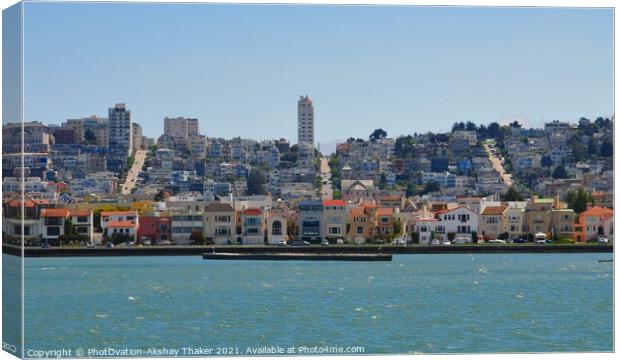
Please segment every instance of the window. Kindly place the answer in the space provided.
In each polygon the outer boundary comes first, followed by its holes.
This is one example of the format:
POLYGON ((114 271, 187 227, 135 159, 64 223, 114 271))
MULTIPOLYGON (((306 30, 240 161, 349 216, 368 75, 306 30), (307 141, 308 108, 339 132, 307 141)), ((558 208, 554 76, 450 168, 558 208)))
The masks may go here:
POLYGON ((362 226, 358 226, 356 230, 356 232, 359 236, 360 235, 364 233, 364 228, 362 226))
POLYGON ((60 227, 48 227, 47 230, 47 235, 54 236, 56 236, 60 234, 60 227))
POLYGON ((328 234, 331 235, 340 235, 341 233, 340 229, 342 229, 338 226, 330 226, 328 229, 328 234))
POLYGON ((282 235, 282 224, 281 222, 276 220, 272 224, 272 235, 282 235))
POLYGON ((77 222, 80 223, 86 223, 88 220, 89 219, 85 216, 81 216, 77 217, 77 222))
POLYGON ((230 216, 228 215, 219 215, 221 216, 216 216, 215 221, 218 222, 230 222, 230 216))

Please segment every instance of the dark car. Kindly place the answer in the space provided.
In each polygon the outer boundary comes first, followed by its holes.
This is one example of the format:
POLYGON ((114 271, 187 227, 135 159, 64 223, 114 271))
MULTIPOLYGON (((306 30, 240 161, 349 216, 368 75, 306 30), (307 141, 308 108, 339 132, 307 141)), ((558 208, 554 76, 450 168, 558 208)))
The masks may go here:
POLYGON ((513 243, 527 243, 527 239, 521 238, 515 238, 517 239, 513 239, 513 243))

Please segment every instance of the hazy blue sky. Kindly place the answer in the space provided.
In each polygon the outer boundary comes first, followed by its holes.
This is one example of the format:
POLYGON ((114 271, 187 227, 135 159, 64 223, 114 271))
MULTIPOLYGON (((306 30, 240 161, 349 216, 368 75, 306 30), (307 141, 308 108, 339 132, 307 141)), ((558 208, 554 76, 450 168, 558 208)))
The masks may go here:
POLYGON ((107 108, 117 102, 126 102, 134 120, 142 125, 147 136, 157 137, 162 132, 164 116, 198 117, 202 131, 209 136, 268 138, 286 137, 296 142, 296 102, 300 94, 308 94, 315 101, 316 139, 324 143, 350 136, 365 137, 380 126, 390 135, 448 130, 453 122, 469 120, 480 123, 517 118, 535 125, 554 119, 569 120, 582 117, 609 116, 613 113, 612 10, 602 9, 371 7, 191 5, 183 4, 81 4, 27 3, 25 9, 25 119, 57 124, 68 118, 94 114, 107 115, 107 108))

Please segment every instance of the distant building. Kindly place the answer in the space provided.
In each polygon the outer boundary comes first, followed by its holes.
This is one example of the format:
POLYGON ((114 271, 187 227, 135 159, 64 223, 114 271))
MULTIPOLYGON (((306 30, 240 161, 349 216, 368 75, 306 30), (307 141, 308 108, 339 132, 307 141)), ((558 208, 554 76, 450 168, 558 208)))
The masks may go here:
POLYGON ((144 148, 142 141, 143 139, 143 132, 142 128, 139 124, 134 122, 133 124, 132 122, 132 149, 135 150, 139 150, 144 148))
POLYGON ((323 202, 316 200, 305 200, 300 202, 298 207, 299 211, 299 234, 300 240, 317 243, 321 241, 321 226, 323 207, 323 202))
POLYGON ((198 119, 180 117, 172 118, 166 117, 164 120, 164 133, 158 140, 158 146, 164 147, 180 151, 187 151, 196 146, 196 142, 199 141, 199 147, 202 146, 206 147, 206 140, 200 139, 199 134, 198 119))
POLYGON ((242 211, 241 217, 242 235, 242 245, 264 245, 265 215, 263 210, 256 208, 249 208, 242 211))
POLYGON ((126 107, 124 103, 117 103, 114 108, 109 108, 109 140, 110 154, 108 158, 108 170, 119 173, 124 169, 127 159, 130 154, 132 147, 132 131, 131 116, 130 112, 126 107))
POLYGON ((75 143, 91 145, 108 146, 109 144, 108 119, 93 115, 92 116, 75 119, 68 119, 60 125, 62 129, 71 129, 75 131, 75 143))
POLYGON ((3 145, 2 150, 3 154, 14 153, 49 153, 53 138, 50 128, 37 121, 31 122, 17 123, 10 123, 3 125, 3 145), (23 149, 22 146, 22 138, 23 140, 23 149))
POLYGON ((313 103, 311 99, 306 95, 300 97, 298 101, 298 144, 305 144, 314 145, 314 112, 313 103))

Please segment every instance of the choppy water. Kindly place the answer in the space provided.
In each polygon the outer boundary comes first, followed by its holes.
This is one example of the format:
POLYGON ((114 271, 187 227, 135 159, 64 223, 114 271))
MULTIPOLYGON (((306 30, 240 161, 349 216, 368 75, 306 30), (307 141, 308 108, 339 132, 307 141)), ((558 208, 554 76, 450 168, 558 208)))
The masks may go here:
POLYGON ((63 348, 123 348, 146 349, 152 347, 180 348, 189 346, 206 348, 231 347, 245 356, 248 347, 279 346, 284 348, 306 346, 363 346, 365 354, 392 353, 539 352, 556 351, 613 351, 613 263, 598 263, 598 259, 612 257, 608 254, 444 254, 440 255, 396 255, 392 262, 363 263, 341 262, 206 261, 195 257, 26 258, 25 349, 40 350, 63 348))

